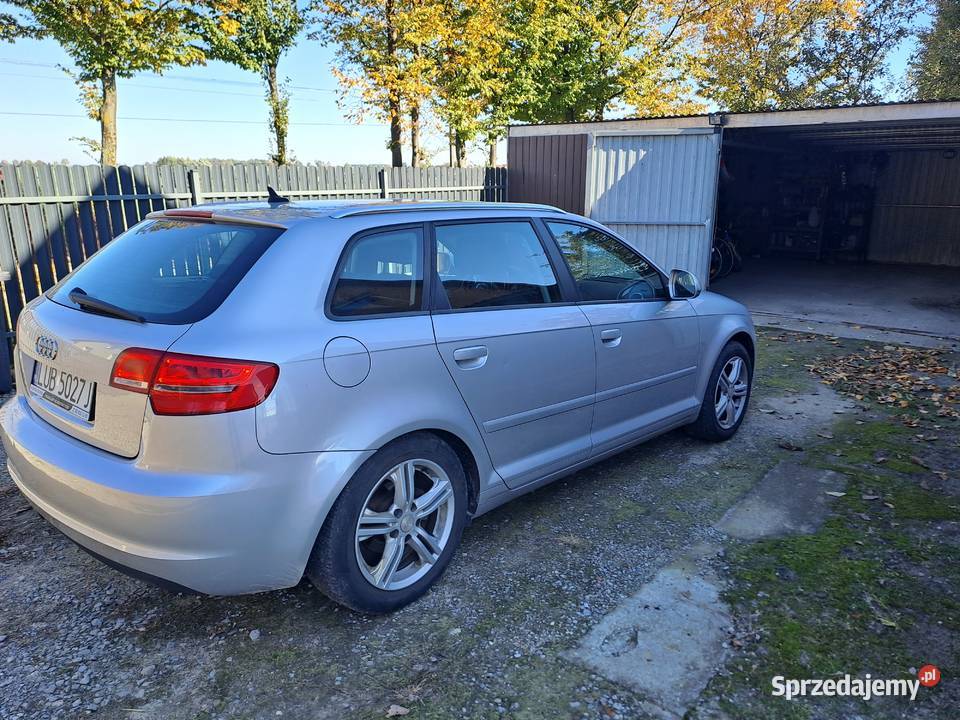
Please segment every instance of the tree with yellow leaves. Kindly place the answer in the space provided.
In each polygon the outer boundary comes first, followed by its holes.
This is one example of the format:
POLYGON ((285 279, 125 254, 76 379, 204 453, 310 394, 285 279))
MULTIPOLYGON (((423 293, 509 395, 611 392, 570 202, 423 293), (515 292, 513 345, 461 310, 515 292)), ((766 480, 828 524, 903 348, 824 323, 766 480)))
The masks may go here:
MULTIPOLYGON (((319 0, 313 7, 322 14, 321 28, 310 36, 335 47, 335 72, 342 86, 341 102, 357 121, 370 111, 390 124, 389 144, 392 166, 402 166, 402 136, 406 118, 413 115, 415 121, 412 137, 418 137, 420 107, 431 95, 431 61, 424 50, 438 35, 439 4, 428 0, 319 0), (350 103, 355 96, 359 103, 350 103)), ((418 159, 419 149, 414 149, 414 160, 418 159)))
POLYGON ((163 0, 11 0, 7 3, 18 11, 5 16, 3 36, 49 37, 56 40, 70 56, 77 69, 73 74, 81 88, 82 98, 91 117, 99 121, 101 128, 99 147, 101 164, 115 165, 117 161, 117 80, 145 71, 161 72, 172 65, 190 65, 204 62, 205 55, 197 36, 190 31, 193 12, 187 4, 163 0))
POLYGON ((270 158, 279 165, 288 162, 287 136, 289 123, 288 116, 289 97, 278 75, 279 60, 295 43, 310 21, 309 14, 298 7, 297 0, 208 0, 202 5, 198 5, 200 31, 206 41, 209 56, 257 73, 264 83, 273 138, 274 152, 270 158))
POLYGON ((891 49, 907 36, 918 5, 917 0, 740 0, 714 5, 702 32, 703 56, 695 71, 699 92, 725 109, 736 111, 749 111, 875 101, 881 96, 875 85, 886 73, 885 60, 891 49))

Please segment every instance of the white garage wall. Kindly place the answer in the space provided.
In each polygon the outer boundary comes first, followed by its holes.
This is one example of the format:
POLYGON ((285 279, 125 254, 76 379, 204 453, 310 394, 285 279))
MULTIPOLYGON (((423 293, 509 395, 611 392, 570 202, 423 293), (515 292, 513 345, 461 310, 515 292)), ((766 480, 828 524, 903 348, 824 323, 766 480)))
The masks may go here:
POLYGON ((587 215, 611 227, 635 247, 667 271, 678 268, 694 271, 705 284, 708 277, 714 222, 714 210, 721 135, 711 127, 644 134, 596 134, 588 152, 587 215))

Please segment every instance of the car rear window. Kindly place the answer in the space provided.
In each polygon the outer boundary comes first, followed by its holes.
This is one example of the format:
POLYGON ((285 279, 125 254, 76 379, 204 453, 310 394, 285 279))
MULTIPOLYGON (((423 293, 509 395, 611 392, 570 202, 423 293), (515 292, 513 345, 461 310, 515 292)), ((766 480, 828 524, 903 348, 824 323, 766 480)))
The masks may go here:
POLYGON ((257 226, 161 219, 141 223, 115 239, 81 266, 52 292, 51 300, 69 307, 79 307, 68 296, 73 289, 80 288, 88 295, 139 315, 149 322, 165 324, 189 324, 203 319, 219 306, 258 259, 283 230, 257 226))

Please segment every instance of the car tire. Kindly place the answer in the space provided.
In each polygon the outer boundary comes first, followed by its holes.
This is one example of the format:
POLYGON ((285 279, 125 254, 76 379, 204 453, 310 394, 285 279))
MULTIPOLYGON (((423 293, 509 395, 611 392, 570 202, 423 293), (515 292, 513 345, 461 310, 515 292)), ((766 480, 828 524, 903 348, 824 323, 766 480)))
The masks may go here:
POLYGON ((455 451, 439 437, 429 433, 418 433, 400 439, 382 448, 361 466, 336 500, 320 531, 306 568, 306 575, 315 586, 333 600, 360 612, 383 613, 394 611, 422 596, 444 571, 458 546, 467 517, 467 484, 463 468, 455 451), (412 492, 403 489, 412 476, 412 492), (430 510, 442 495, 442 504, 430 510))
POLYGON ((753 366, 750 354, 742 344, 736 341, 730 341, 722 350, 710 375, 697 419, 685 429, 690 435, 703 440, 715 442, 728 440, 737 432, 745 417, 752 389, 753 366), (737 372, 732 386, 730 372, 737 372), (721 410, 721 403, 724 397, 731 405, 723 405, 721 410), (725 381, 721 382, 722 374, 725 381))

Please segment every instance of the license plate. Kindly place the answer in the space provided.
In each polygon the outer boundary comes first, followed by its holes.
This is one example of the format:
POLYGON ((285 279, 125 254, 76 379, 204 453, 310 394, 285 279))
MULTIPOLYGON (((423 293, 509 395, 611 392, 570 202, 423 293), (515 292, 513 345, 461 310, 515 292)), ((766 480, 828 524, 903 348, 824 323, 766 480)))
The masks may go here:
POLYGON ((96 388, 96 384, 67 371, 37 361, 34 366, 31 390, 34 394, 72 414, 86 421, 90 420, 96 388))

